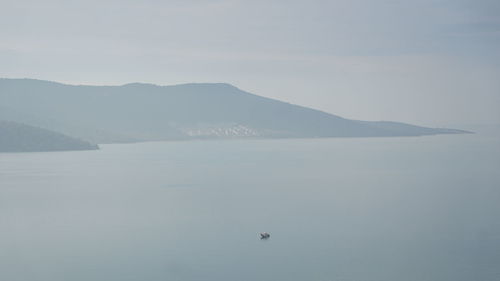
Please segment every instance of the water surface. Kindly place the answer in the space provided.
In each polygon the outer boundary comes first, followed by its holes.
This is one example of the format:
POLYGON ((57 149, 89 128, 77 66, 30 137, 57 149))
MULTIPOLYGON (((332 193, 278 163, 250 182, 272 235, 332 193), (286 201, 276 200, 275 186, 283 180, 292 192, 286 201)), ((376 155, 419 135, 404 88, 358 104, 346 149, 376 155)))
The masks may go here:
POLYGON ((103 145, 101 151, 0 154, 0 280, 19 281, 94 281, 215 280, 219 281, 290 280, 349 281, 500 280, 500 141, 475 134, 410 138, 323 139, 169 142, 103 145), (272 234, 269 240, 261 241, 257 233, 265 231, 272 234))

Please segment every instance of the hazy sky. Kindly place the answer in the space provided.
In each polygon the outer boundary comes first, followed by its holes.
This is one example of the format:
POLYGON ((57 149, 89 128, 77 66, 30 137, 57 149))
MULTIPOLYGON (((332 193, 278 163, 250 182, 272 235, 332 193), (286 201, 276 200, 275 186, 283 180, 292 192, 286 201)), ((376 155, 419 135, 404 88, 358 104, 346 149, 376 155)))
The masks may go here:
POLYGON ((297 1, 180 0, 172 1, 151 0, 13 1, 0 0, 0 77, 26 77, 80 84, 101 84, 112 85, 133 82, 147 82, 164 85, 192 82, 226 82, 253 93, 319 109, 349 118, 371 120, 394 120, 434 126, 476 123, 500 123, 500 0, 425 0, 397 1, 393 0, 297 1))

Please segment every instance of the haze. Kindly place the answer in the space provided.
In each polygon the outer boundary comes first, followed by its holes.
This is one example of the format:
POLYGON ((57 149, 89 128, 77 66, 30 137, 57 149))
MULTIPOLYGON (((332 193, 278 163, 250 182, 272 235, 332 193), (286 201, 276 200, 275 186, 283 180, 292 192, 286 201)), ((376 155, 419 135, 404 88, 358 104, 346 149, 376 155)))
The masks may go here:
POLYGON ((90 1, 1 1, 0 18, 0 72, 2 77, 13 78, 25 77, 80 84, 118 85, 133 82, 146 82, 164 85, 193 82, 226 82, 257 94, 326 111, 348 118, 368 120, 394 120, 429 126, 441 126, 483 123, 500 123, 500 8, 499 1, 271 1, 90 1))
POLYGON ((0 0, 0 281, 307 281, 499 281, 500 273, 500 1, 446 0, 245 1, 235 0, 136 0, 72 0, 46 1, 0 0))

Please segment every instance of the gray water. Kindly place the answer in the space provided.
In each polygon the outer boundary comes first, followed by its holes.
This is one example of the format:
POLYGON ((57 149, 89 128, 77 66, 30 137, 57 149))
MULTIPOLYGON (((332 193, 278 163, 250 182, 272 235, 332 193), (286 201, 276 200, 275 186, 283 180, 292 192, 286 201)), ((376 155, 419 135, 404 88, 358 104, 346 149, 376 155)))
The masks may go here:
POLYGON ((500 143, 498 138, 487 138, 477 134, 408 138, 327 139, 169 142, 103 145, 101 151, 0 154, 0 281, 98 281, 215 280, 219 281, 272 280, 362 281, 447 280, 481 281, 500 280, 500 143), (259 240, 258 232, 271 232, 270 240, 259 240))

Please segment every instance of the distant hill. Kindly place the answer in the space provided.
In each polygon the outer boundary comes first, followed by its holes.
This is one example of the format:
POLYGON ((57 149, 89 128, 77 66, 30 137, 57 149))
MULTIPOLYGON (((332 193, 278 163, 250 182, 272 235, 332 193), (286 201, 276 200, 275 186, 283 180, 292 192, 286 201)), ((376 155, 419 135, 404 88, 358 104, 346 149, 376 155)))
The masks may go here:
POLYGON ((421 127, 397 122, 374 122, 351 120, 320 111, 254 95, 227 84, 189 84, 166 86, 136 83, 119 86, 76 86, 31 79, 0 79, 0 119, 11 120, 48 128, 97 143, 204 138, 280 138, 303 137, 370 137, 393 136, 419 136, 424 135, 466 133, 460 130, 421 127))
POLYGON ((54 132, 47 130, 35 127, 14 122, 4 121, 0 121, 0 152, 24 152, 47 151, 81 150, 88 150, 97 149, 98 147, 89 143, 54 132))

